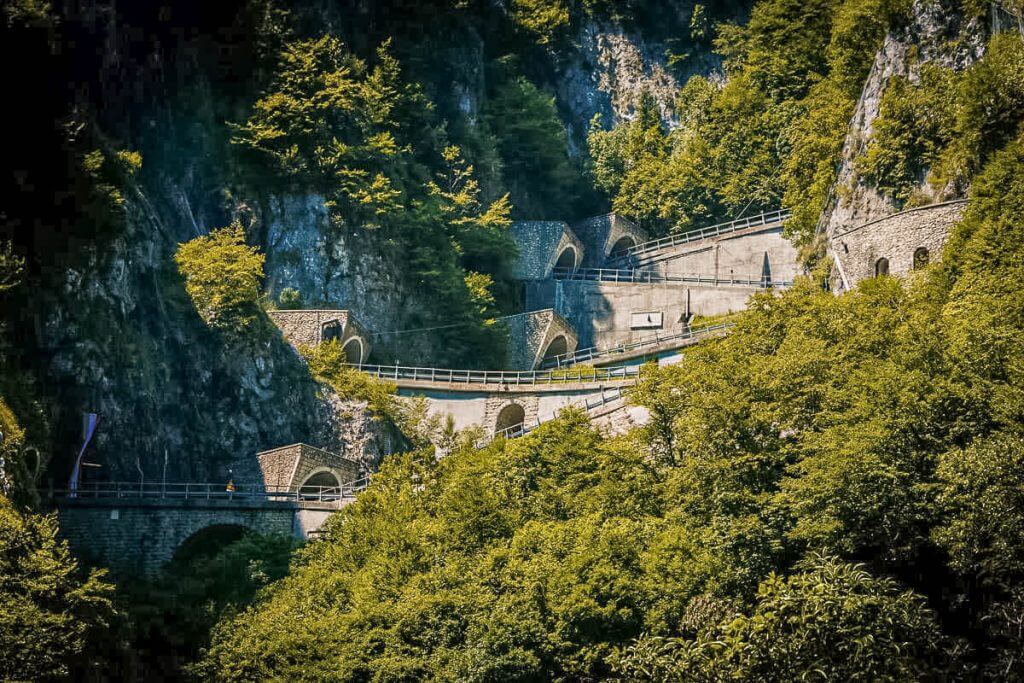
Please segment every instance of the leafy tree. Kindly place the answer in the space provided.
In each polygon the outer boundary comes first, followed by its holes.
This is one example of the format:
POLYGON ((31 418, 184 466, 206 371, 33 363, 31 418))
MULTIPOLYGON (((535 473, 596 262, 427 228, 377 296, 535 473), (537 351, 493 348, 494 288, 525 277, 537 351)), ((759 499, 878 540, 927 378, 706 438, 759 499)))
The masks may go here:
POLYGON ((512 0, 510 8, 513 20, 520 27, 535 37, 536 42, 541 45, 547 45, 555 41, 569 24, 570 15, 567 3, 563 0, 512 0))
POLYGON ((564 217, 580 195, 579 176, 568 156, 567 134, 557 114, 554 98, 546 94, 524 76, 517 75, 511 64, 499 64, 496 68, 497 84, 485 110, 486 121, 496 137, 504 169, 504 177, 511 190, 512 201, 521 215, 531 218, 564 217))
POLYGON ((90 653, 90 645, 100 638, 113 617, 112 588, 101 571, 82 572, 63 541, 58 540, 56 518, 19 511, 5 496, 0 495, 0 676, 5 680, 48 680, 69 678, 76 669, 85 664, 90 653))
POLYGON ((263 318, 259 304, 264 258, 257 249, 246 244, 244 230, 238 222, 229 227, 218 229, 180 245, 175 255, 175 261, 185 281, 185 288, 201 317, 209 326, 226 334, 233 339, 240 339, 263 318))
POLYGON ((731 615, 720 622, 703 627, 694 639, 643 639, 624 653, 618 668, 630 680, 687 681, 753 680, 786 681, 813 679, 859 681, 890 680, 918 680, 944 670, 942 639, 937 622, 922 596, 901 589, 894 581, 872 577, 863 567, 824 557, 806 561, 800 572, 788 578, 772 575, 760 586, 756 600, 748 614, 731 615))

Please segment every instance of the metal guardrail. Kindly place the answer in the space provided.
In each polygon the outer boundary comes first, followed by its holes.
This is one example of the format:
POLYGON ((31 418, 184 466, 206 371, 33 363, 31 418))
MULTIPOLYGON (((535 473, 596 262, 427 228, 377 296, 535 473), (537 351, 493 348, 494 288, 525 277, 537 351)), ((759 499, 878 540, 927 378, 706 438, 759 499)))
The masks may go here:
MULTIPOLYGON (((487 441, 499 438, 511 439, 521 437, 537 428, 541 425, 556 418, 561 410, 547 416, 543 419, 539 416, 533 421, 529 423, 524 422, 496 431, 487 441)), ((585 398, 581 404, 570 404, 576 407, 583 407, 585 411, 589 412, 621 398, 629 389, 624 387, 617 387, 607 390, 602 390, 600 397, 595 399, 585 398)))
POLYGON ((185 500, 236 500, 242 502, 260 501, 323 502, 339 502, 353 497, 368 486, 371 477, 367 476, 335 487, 309 486, 273 488, 269 487, 258 487, 250 488, 242 486, 231 489, 224 482, 214 483, 125 482, 83 482, 74 490, 68 489, 54 490, 51 497, 64 499, 185 500))
POLYGON ((778 210, 749 217, 734 220, 683 233, 675 234, 641 243, 609 255, 609 261, 622 260, 675 246, 735 232, 746 228, 783 222, 791 217, 791 212, 784 210, 778 210))
POLYGON ((591 347, 560 355, 547 359, 542 363, 542 368, 572 365, 650 347, 659 347, 665 344, 680 341, 697 339, 714 335, 734 326, 736 323, 722 323, 701 328, 691 329, 676 333, 666 334, 655 333, 654 335, 643 337, 635 341, 606 347, 591 347))
POLYGON ((639 368, 624 366, 582 370, 510 371, 485 371, 391 366, 346 364, 352 368, 384 380, 461 384, 533 385, 607 381, 625 381, 639 376, 639 368))
POLYGON ((632 269, 581 268, 573 269, 556 267, 553 271, 553 278, 563 280, 633 283, 650 283, 673 282, 699 284, 706 284, 714 286, 729 286, 752 287, 762 289, 792 286, 792 281, 779 281, 766 279, 762 277, 739 277, 732 276, 728 278, 700 275, 667 275, 651 271, 632 269))

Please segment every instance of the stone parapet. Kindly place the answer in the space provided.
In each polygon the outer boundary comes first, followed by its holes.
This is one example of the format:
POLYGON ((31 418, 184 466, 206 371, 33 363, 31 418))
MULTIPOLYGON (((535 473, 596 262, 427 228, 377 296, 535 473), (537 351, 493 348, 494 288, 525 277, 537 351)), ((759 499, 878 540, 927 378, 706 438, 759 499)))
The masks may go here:
POLYGON ((894 276, 905 276, 915 269, 915 254, 917 254, 917 265, 939 258, 952 229, 962 217, 967 200, 958 200, 911 209, 852 228, 839 228, 829 235, 830 250, 835 261, 837 291, 850 289, 862 280, 875 276, 880 270, 894 276), (879 265, 884 258, 888 268, 879 265))

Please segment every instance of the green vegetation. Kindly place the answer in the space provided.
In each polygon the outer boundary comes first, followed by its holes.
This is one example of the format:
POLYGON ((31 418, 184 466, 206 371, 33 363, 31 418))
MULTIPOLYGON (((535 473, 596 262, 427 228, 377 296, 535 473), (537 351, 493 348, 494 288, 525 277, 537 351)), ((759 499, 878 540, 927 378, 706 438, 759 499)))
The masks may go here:
POLYGON ((107 583, 101 571, 82 572, 64 542, 57 539, 56 517, 20 512, 4 495, 0 493, 0 636, 0 678, 7 680, 46 680, 64 678, 85 665, 92 646, 103 636, 113 615, 112 596, 113 587, 107 583))
POLYGON ((1024 42, 1018 34, 1001 34, 992 38, 982 59, 960 74, 927 64, 921 66, 919 82, 913 83, 901 77, 891 79, 885 92, 872 137, 863 156, 857 160, 857 170, 863 179, 898 200, 914 202, 913 190, 927 180, 940 197, 962 194, 970 180, 996 150, 1000 149, 1020 131, 1024 116, 1024 42))
POLYGON ((1024 138, 992 157, 973 185, 971 203, 944 259, 906 283, 879 277, 838 298, 806 279, 781 297, 759 294, 728 337, 690 349, 679 365, 646 370, 633 398, 652 411, 649 426, 622 438, 605 440, 577 410, 522 437, 475 450, 464 445, 440 462, 426 451, 388 461, 370 489, 328 526, 327 540, 302 550, 301 560, 250 609, 220 624, 201 671, 218 681, 329 676, 339 679, 592 680, 617 675, 648 680, 795 680, 817 676, 848 680, 896 680, 966 676, 972 671, 1016 671, 1021 611, 1024 503, 1019 494, 1024 408, 1024 291, 1019 286, 1024 258, 1024 138))
POLYGON ((700 76, 693 77, 680 92, 677 105, 680 126, 670 133, 662 128, 649 102, 640 101, 635 119, 607 132, 600 120, 594 122, 589 137, 593 176, 598 187, 612 198, 613 208, 657 233, 684 230, 721 219, 773 209, 783 204, 795 211, 788 230, 802 243, 808 242, 832 184, 843 139, 866 73, 887 29, 899 21, 908 7, 904 0, 858 0, 799 2, 792 0, 768 0, 755 5, 748 25, 720 25, 715 43, 729 80, 721 87, 700 76))
POLYGON ((260 287, 262 282, 264 257, 257 249, 246 244, 244 230, 238 222, 229 227, 222 228, 179 245, 174 259, 185 282, 185 288, 201 318, 212 328, 222 332, 231 340, 244 340, 264 318, 260 305, 260 287))
POLYGON ((405 322, 408 328, 457 325, 438 335, 436 347, 443 350, 439 363, 500 366, 504 355, 503 329, 490 323, 498 310, 512 304, 511 266, 516 251, 507 233, 511 206, 506 196, 485 205, 471 165, 464 161, 459 148, 448 143, 445 128, 418 86, 405 80, 387 42, 380 46, 371 62, 357 57, 332 35, 314 39, 289 41, 283 46, 277 71, 246 122, 237 126, 233 141, 248 179, 255 187, 277 192, 314 190, 325 194, 331 218, 331 239, 347 245, 356 242, 379 246, 403 261, 401 270, 411 290, 425 293, 415 316, 405 322))

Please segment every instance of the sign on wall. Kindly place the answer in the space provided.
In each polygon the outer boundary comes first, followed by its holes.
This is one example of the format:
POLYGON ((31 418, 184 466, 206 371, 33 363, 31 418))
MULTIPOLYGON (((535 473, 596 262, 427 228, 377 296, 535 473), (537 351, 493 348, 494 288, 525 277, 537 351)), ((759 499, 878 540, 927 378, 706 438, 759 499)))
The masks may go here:
POLYGON ((631 312, 630 329, 659 329, 663 327, 663 313, 659 311, 646 311, 642 312, 631 312))

